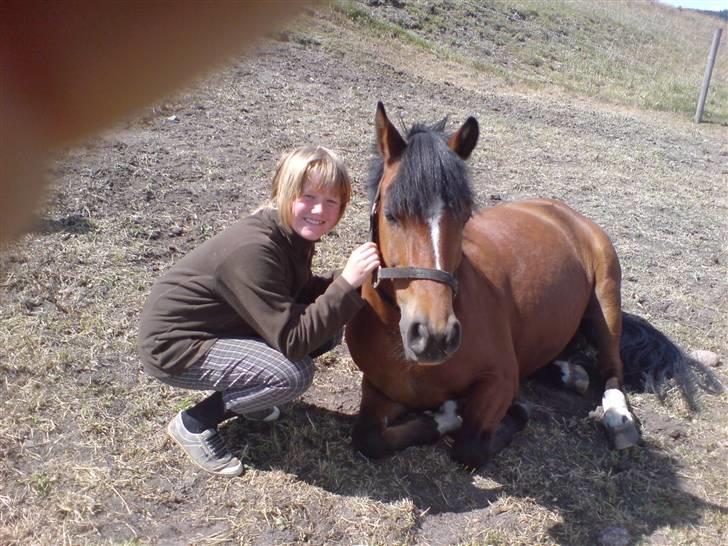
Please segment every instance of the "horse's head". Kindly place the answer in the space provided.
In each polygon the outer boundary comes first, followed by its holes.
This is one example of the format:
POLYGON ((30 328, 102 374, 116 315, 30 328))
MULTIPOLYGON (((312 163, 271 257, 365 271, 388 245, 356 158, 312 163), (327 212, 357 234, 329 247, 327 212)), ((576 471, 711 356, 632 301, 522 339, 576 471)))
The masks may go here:
POLYGON ((399 307, 401 319, 399 325, 406 358, 425 364, 437 364, 443 362, 459 348, 461 341, 461 326, 453 310, 453 300, 457 293, 456 273, 462 258, 462 235, 464 226, 471 214, 473 200, 464 160, 468 158, 478 140, 478 123, 472 116, 453 134, 448 137, 443 133, 445 119, 433 126, 415 125, 403 138, 387 117, 383 105, 379 102, 376 115, 376 140, 379 156, 374 162, 369 183, 369 192, 372 203, 372 236, 379 246, 383 265, 378 277, 385 280, 378 288, 383 301, 399 307))

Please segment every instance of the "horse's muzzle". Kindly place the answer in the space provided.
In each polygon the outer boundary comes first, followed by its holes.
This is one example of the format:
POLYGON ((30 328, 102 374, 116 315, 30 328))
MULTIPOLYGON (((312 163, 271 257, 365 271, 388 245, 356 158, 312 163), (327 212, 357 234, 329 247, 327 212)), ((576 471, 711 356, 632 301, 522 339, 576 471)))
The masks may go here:
POLYGON ((462 331, 460 322, 453 314, 448 321, 444 329, 437 331, 425 320, 419 320, 401 321, 400 328, 405 354, 407 358, 424 365, 436 365, 443 362, 459 349, 462 339, 462 331))

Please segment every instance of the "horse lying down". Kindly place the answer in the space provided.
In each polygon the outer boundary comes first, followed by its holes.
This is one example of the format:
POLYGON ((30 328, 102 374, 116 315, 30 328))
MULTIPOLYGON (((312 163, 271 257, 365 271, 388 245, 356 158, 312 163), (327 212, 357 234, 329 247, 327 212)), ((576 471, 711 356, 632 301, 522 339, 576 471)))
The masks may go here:
POLYGON ((695 394, 692 370, 701 370, 705 389, 719 393, 723 388, 706 367, 688 357, 648 323, 622 311, 620 296, 621 269, 614 247, 601 227, 559 201, 542 199, 514 202, 475 211, 465 162, 480 136, 477 121, 471 117, 452 135, 444 134, 444 120, 434 125, 416 124, 403 138, 389 120, 380 102, 375 117, 377 150, 368 186, 371 203, 371 237, 379 246, 383 267, 361 290, 367 304, 346 328, 347 345, 356 364, 363 372, 361 406, 353 431, 353 446, 369 457, 380 457, 409 446, 434 442, 444 434, 452 434, 452 457, 467 467, 478 467, 507 445, 528 420, 527 407, 516 400, 520 380, 550 366, 562 376, 566 384, 585 391, 588 376, 566 360, 556 360, 579 332, 597 349, 596 368, 604 384, 601 421, 614 448, 623 449, 639 443, 640 429, 623 389, 625 377, 657 388, 672 376, 678 379, 692 404, 695 394))

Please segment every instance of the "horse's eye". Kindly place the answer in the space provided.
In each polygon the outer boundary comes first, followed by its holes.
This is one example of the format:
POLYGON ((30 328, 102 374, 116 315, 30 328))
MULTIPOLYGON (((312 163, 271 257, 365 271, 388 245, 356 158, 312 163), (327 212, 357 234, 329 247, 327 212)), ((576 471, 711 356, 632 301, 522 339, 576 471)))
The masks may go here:
POLYGON ((384 211, 385 220, 389 223, 395 225, 397 225, 399 222, 398 218, 388 211, 384 211))

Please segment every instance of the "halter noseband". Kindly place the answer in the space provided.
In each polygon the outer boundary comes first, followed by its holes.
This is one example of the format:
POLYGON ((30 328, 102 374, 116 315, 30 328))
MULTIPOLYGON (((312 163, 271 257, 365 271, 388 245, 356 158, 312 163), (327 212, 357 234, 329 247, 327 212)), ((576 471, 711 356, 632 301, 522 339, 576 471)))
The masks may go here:
MULTIPOLYGON (((429 280, 448 285, 453 292, 453 297, 456 297, 458 293, 458 280, 451 274, 443 270, 431 268, 413 267, 380 267, 372 273, 372 285, 375 289, 379 286, 381 279, 386 279, 429 280)), ((378 244, 377 214, 380 197, 381 182, 377 189, 370 214, 370 240, 378 244)))

